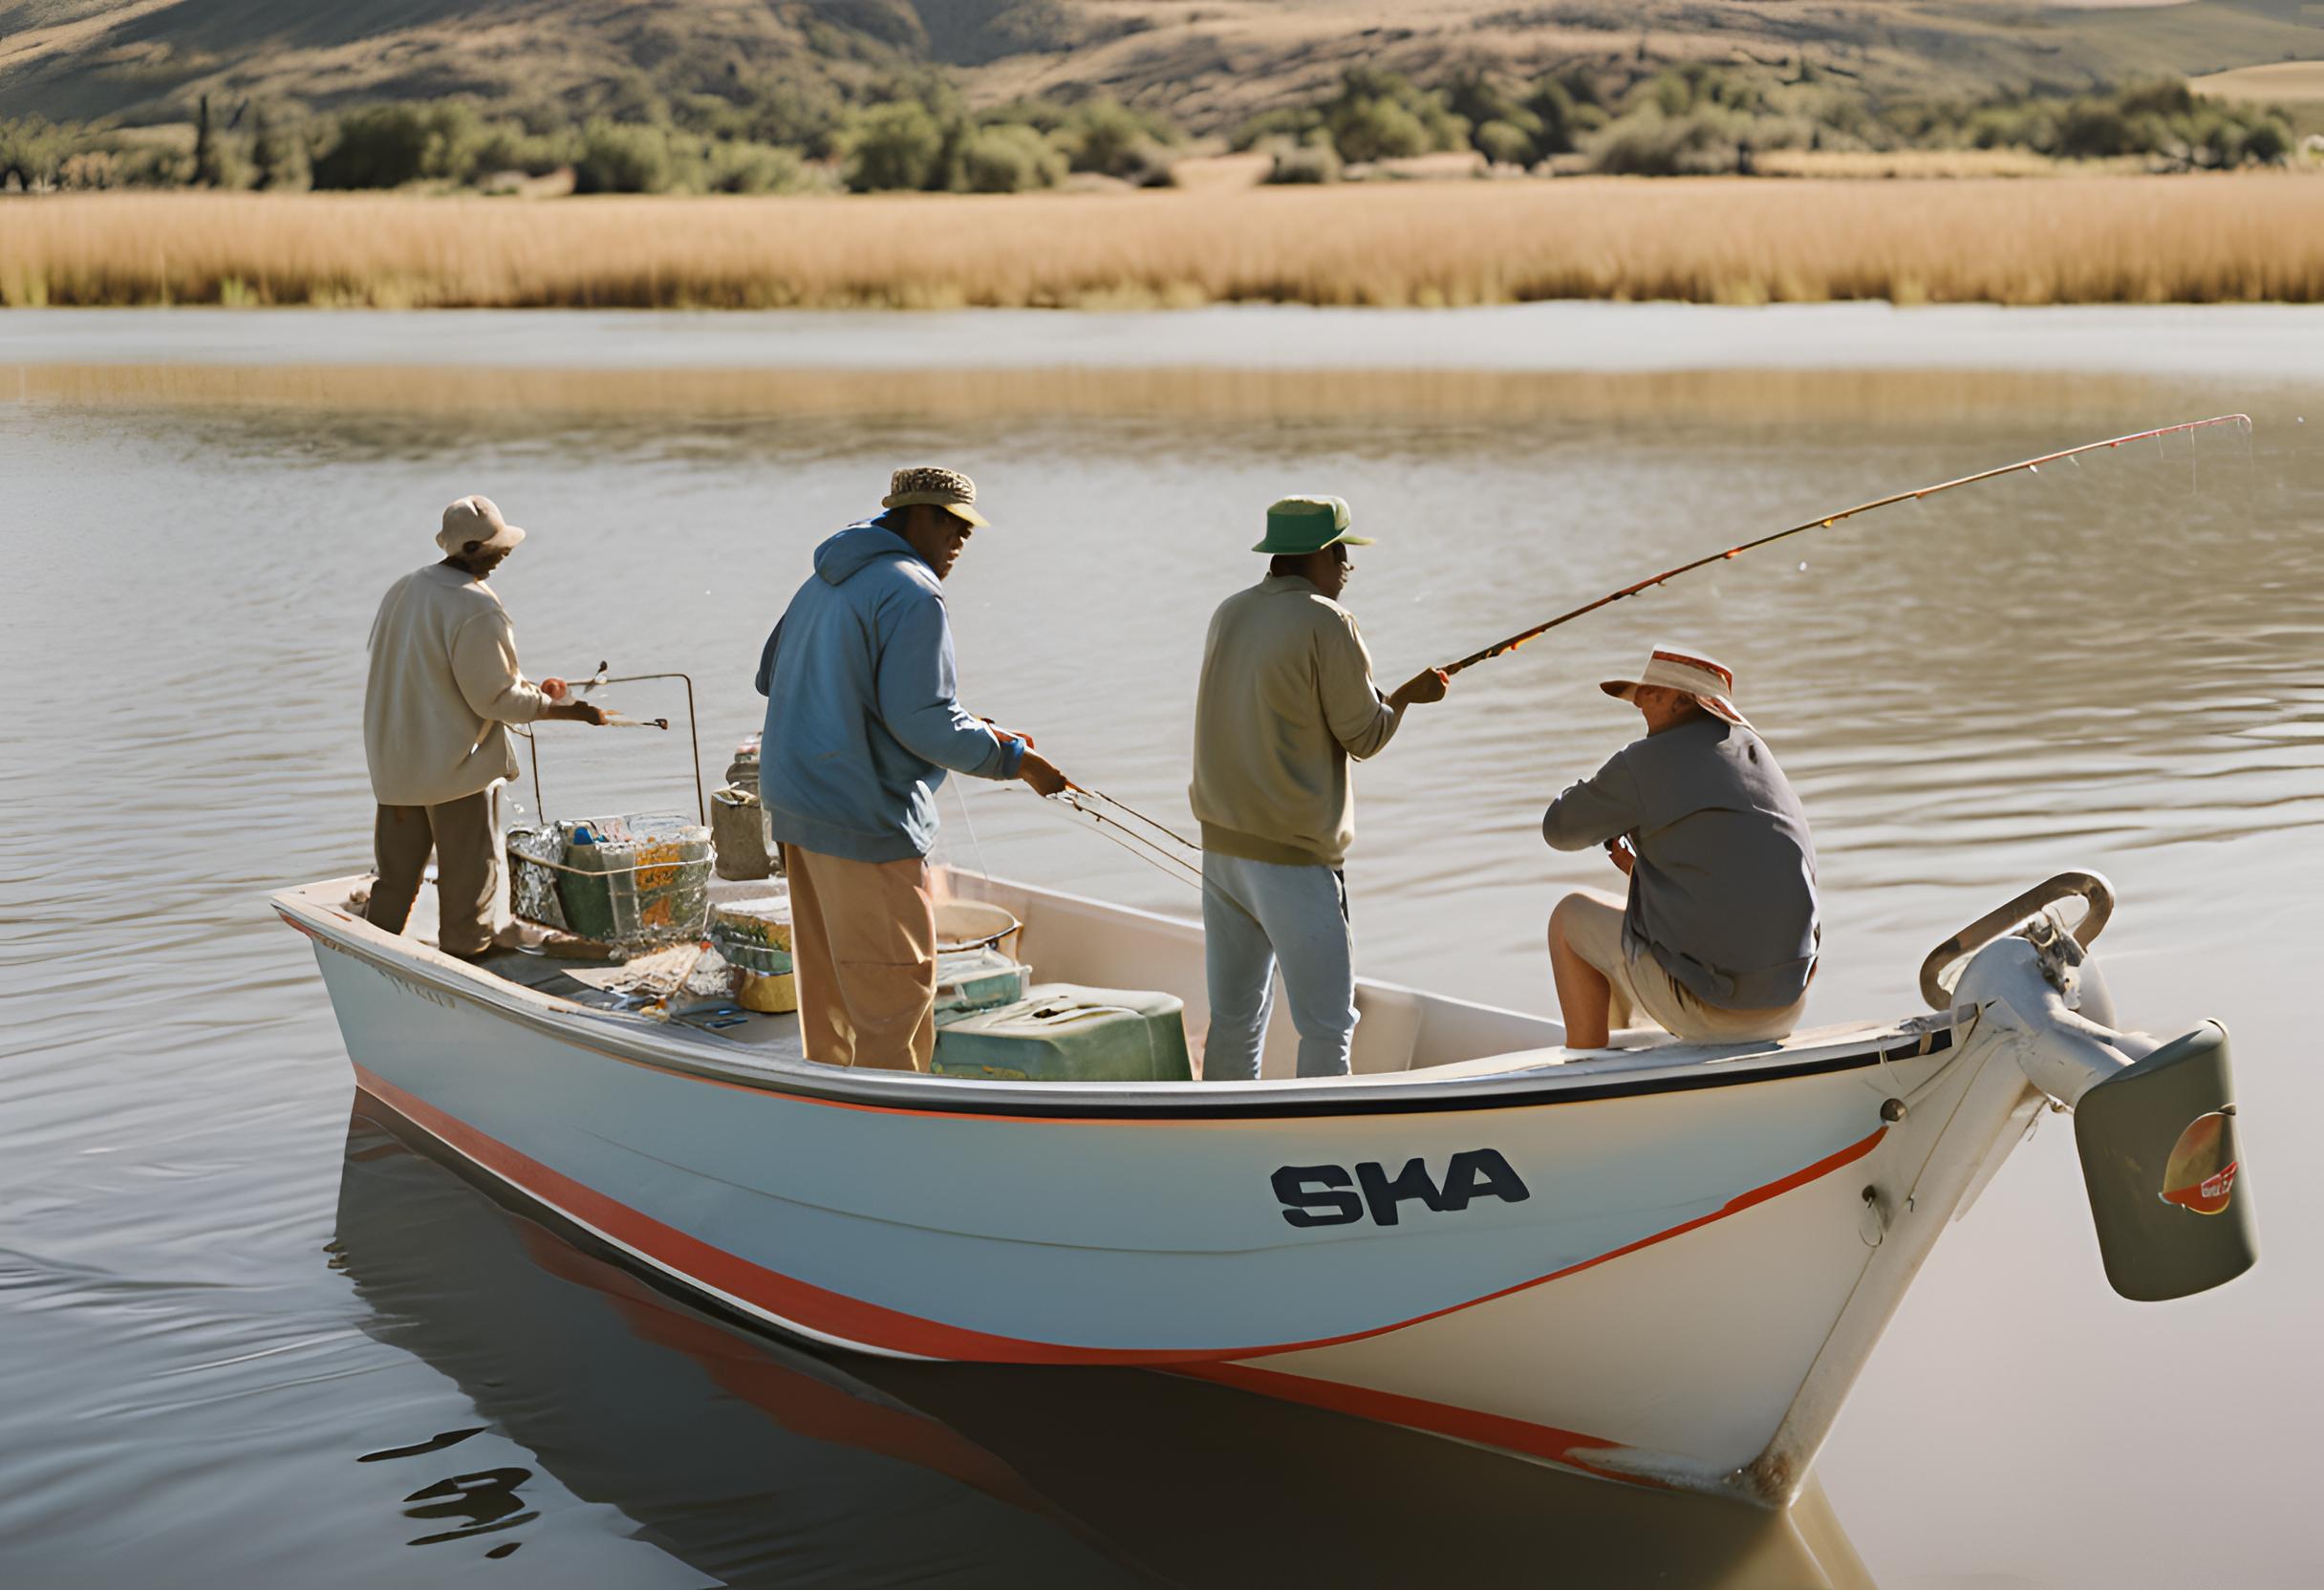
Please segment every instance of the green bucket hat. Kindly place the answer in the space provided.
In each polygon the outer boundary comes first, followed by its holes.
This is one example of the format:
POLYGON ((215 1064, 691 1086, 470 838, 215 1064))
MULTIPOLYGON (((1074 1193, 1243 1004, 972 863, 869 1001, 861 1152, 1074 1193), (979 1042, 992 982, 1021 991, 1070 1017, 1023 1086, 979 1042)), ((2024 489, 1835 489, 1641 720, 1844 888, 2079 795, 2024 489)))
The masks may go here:
POLYGON ((1349 533, 1350 518, 1348 504, 1343 498, 1318 495, 1299 495, 1282 498, 1268 507, 1266 537, 1252 549, 1256 552, 1281 555, 1302 555, 1319 551, 1336 544, 1369 546, 1375 539, 1349 533))

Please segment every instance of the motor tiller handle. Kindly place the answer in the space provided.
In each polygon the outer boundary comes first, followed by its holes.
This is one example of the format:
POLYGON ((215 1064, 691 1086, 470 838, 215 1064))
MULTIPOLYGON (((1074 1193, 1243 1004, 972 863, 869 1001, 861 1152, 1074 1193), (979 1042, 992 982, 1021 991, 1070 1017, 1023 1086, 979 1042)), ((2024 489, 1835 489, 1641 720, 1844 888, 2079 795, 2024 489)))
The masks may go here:
POLYGON ((2053 903, 2078 896, 2088 907, 2081 921, 2071 930, 2077 941, 2086 947, 2095 941, 2111 917, 2116 901, 2110 882, 2099 873, 2071 870, 2055 875, 1979 918, 1933 949, 1924 960, 1919 975, 1919 989, 1930 1008, 1941 1011, 1952 1008, 1951 986, 1941 975, 1953 964, 1990 941, 2016 930, 2053 903))

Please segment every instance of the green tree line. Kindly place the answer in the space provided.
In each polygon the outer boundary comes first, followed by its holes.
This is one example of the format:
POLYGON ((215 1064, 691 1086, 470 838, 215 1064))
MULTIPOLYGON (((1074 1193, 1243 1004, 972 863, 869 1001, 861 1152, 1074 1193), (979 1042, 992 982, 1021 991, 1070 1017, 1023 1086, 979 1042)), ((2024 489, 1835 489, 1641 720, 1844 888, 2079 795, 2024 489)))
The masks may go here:
POLYGON ((1146 186, 1166 182, 1184 140, 1169 120, 1103 98, 1068 105, 1035 100, 971 112, 949 85, 934 77, 900 85, 862 104, 780 83, 748 97, 693 94, 603 106, 575 120, 559 105, 491 108, 463 97, 383 103, 319 115, 289 103, 237 105, 230 113, 197 102, 192 148, 136 130, 0 118, 0 182, 28 187, 197 186, 270 190, 517 186, 521 180, 570 168, 575 192, 770 193, 818 189, 1013 192, 1054 186, 1074 173, 1091 173, 1146 186))
MULTIPOLYGON (((259 189, 505 188, 570 168, 575 192, 773 193, 804 190, 1016 192, 1054 186, 1082 172, 1146 185, 1165 184, 1190 140, 1168 118, 1104 98, 973 108, 936 73, 890 80, 855 98, 815 78, 752 76, 738 70, 713 88, 667 92, 643 79, 606 85, 585 104, 483 105, 466 98, 382 103, 316 114, 294 103, 194 104, 192 146, 142 130, 0 118, 0 187, 197 186, 259 189)), ((1471 151, 1491 166, 1656 176, 1751 171, 1758 155, 1775 150, 2021 149, 2058 159, 2141 158, 2160 170, 2284 164, 2297 154, 2294 127, 2281 108, 2205 100, 2175 80, 2080 94, 2034 94, 1976 100, 1880 97, 1800 58, 1785 66, 1575 62, 1529 78, 1472 70, 1432 87, 1370 67, 1347 72, 1327 96, 1257 116, 1230 137, 1231 147, 1271 154, 1271 181, 1318 183, 1412 156, 1471 151)))
POLYGON ((2296 149, 2292 124, 2279 107, 2204 100, 2181 81, 2143 82, 2080 96, 2040 93, 1979 100, 1875 97, 1855 83, 1822 74, 1803 56, 1786 67, 1688 63, 1636 75, 1607 62, 1574 63, 1527 80, 1474 72, 1425 88, 1396 74, 1363 68, 1346 74, 1329 99, 1270 112, 1246 123, 1233 138, 1236 147, 1274 153, 1274 181, 1336 181, 1350 165, 1472 150, 1495 166, 1528 167, 1570 156, 1572 168, 1608 174, 1672 175, 1750 172, 1757 153, 1782 149, 1885 152, 1904 149, 2016 148, 2063 160, 2141 156, 2160 168, 2216 169, 2286 163, 2296 149))

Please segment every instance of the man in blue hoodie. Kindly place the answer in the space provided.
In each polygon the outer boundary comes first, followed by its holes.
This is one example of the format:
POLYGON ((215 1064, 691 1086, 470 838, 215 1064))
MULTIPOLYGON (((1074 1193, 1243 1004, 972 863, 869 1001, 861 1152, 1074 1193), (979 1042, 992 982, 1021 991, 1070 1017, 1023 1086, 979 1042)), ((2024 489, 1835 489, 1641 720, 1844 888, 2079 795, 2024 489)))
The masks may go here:
POLYGON ((808 1059, 830 1064, 927 1070, 935 1043, 936 936, 926 860, 936 828, 935 795, 948 770, 996 780, 1021 779, 1044 796, 1063 791, 1068 782, 1022 738, 995 730, 964 710, 958 699, 955 655, 942 587, 974 529, 984 526, 968 476, 923 466, 896 471, 880 515, 842 530, 816 548, 813 573, 797 591, 764 646, 755 685, 767 698, 760 775, 761 796, 789 880, 804 1047, 808 1059))

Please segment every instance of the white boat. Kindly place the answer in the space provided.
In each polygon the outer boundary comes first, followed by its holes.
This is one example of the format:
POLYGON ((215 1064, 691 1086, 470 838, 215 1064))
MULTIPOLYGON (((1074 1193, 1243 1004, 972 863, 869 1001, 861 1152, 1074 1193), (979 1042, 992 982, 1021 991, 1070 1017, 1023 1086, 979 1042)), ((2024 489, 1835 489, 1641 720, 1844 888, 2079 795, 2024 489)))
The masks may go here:
MULTIPOLYGON (((828 1067, 803 1060, 794 1017, 759 1017, 717 1032, 593 1007, 546 960, 465 964, 434 949, 423 918, 399 937, 348 910, 353 878, 275 894, 274 909, 312 940, 362 1090, 493 1176, 654 1272, 779 1332, 859 1353, 974 1363, 1148 1365, 1445 1435, 1611 1479, 1789 1502, 1920 1263, 2049 1105, 2078 1109, 2077 1135, 2109 1277, 2125 1296, 2165 1298, 2219 1285, 2253 1262, 2251 1206, 2239 1173, 2224 1028, 2208 1021, 2167 1042, 2117 1030, 2109 994, 2054 902, 2080 893, 2093 938, 2112 902, 2102 878, 2069 873, 2012 901, 1932 954, 1922 983, 1939 1010, 1900 1021, 1820 1028, 1775 1043, 1709 1046, 1618 1033, 1616 1049, 1568 1050, 1556 1021, 1365 980, 1350 1077, 1286 1079, 1287 1041, 1250 1083, 1036 1083, 828 1067)), ((1024 923, 1017 952, 1047 980, 1177 994, 1195 1035, 1205 1022, 1198 925, 979 875, 939 873, 940 889, 1002 906, 1024 923)))

